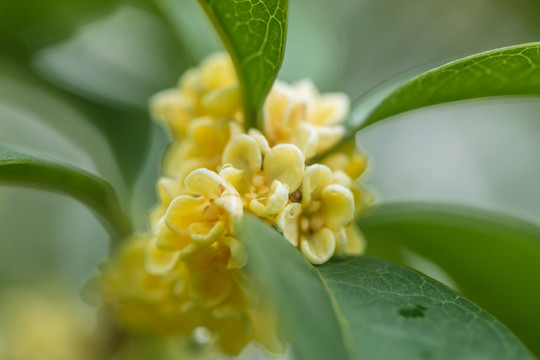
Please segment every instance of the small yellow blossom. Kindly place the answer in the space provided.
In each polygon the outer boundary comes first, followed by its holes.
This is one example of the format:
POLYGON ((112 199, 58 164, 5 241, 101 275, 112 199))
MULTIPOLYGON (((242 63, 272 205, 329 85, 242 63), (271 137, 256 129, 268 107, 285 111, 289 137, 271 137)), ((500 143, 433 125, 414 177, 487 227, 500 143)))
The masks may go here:
POLYGON ((224 167, 220 174, 230 181, 243 197, 244 206, 257 215, 263 218, 272 218, 285 208, 289 200, 289 195, 298 189, 303 178, 305 158, 296 146, 289 144, 279 144, 270 149, 263 135, 252 131, 250 135, 242 134, 236 136, 229 142, 223 153, 222 160, 224 167))
POLYGON ((191 121, 187 129, 187 136, 185 140, 181 142, 173 142, 165 154, 163 161, 163 175, 174 178, 182 182, 189 173, 199 168, 206 168, 214 171, 218 168, 223 151, 230 138, 241 132, 241 128, 237 123, 229 121, 225 119, 215 119, 207 117, 200 117, 191 121))
POLYGON ((201 168, 194 171, 187 176, 184 182, 185 189, 189 192, 189 195, 180 195, 170 202, 164 215, 157 223, 153 239, 148 248, 147 262, 148 270, 154 274, 160 274, 169 271, 177 261, 182 251, 192 244, 200 246, 209 246, 222 237, 234 234, 243 214, 242 201, 236 189, 218 174, 205 168, 201 168))
POLYGON ((182 77, 178 88, 166 90, 155 95, 151 101, 151 110, 155 119, 165 125, 170 131, 174 139, 180 140, 187 136, 189 123, 196 118, 202 117, 223 118, 242 122, 238 84, 234 67, 230 58, 226 53, 219 53, 210 56, 204 60, 200 67, 188 70, 182 77))
POLYGON ((330 148, 340 140, 344 133, 343 122, 349 110, 349 101, 346 95, 341 93, 319 94, 312 82, 308 80, 303 80, 292 86, 276 81, 264 105, 264 132, 271 144, 288 143, 294 144, 300 148, 308 159, 330 148))
POLYGON ((345 186, 332 182, 332 172, 327 166, 316 164, 307 167, 300 190, 302 195, 300 204, 289 204, 278 217, 276 224, 286 237, 293 245, 298 246, 306 258, 313 264, 321 264, 325 262, 339 250, 344 249, 347 245, 347 234, 345 229, 351 222, 354 215, 354 198, 352 192, 345 186))

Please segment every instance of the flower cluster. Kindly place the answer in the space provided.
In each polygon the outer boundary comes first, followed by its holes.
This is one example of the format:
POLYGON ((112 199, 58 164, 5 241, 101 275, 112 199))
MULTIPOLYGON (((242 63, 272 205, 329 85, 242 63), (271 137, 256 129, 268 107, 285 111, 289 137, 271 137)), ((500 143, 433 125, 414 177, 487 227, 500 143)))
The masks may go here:
POLYGON ((336 145, 344 134, 343 121, 348 111, 348 98, 342 94, 319 94, 313 84, 306 80, 292 86, 276 81, 264 105, 262 132, 255 129, 244 131, 236 77, 232 63, 226 54, 210 56, 198 69, 189 70, 181 79, 179 87, 156 95, 152 102, 153 116, 168 128, 173 140, 164 157, 163 174, 157 185, 159 202, 149 215, 151 228, 150 234, 127 241, 117 257, 104 271, 104 293, 111 306, 116 306, 119 321, 132 331, 150 331, 169 334, 188 334, 202 325, 211 331, 221 349, 229 353, 238 353, 248 341, 255 339, 271 350, 279 351, 279 341, 272 336, 275 323, 266 304, 260 300, 242 269, 248 261, 244 245, 238 238, 243 214, 248 213, 256 215, 275 228, 313 264, 322 264, 339 253, 360 254, 363 250, 362 238, 352 223, 354 216, 369 204, 369 198, 357 179, 366 168, 366 157, 351 148, 343 148, 325 157, 321 164, 310 164, 311 159, 336 145))

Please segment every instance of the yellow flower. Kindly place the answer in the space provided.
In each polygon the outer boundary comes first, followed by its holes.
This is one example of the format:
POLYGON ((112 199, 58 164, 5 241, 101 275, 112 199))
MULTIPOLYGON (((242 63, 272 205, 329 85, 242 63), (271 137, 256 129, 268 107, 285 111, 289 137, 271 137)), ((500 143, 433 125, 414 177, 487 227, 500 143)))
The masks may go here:
POLYGON ((180 91, 194 102, 197 116, 205 115, 217 117, 226 117, 232 119, 240 109, 240 104, 238 82, 233 63, 227 53, 217 53, 209 56, 202 62, 199 68, 191 69, 186 72, 180 81, 180 91))
POLYGON ((293 245, 298 246, 306 258, 313 264, 321 264, 325 262, 339 250, 347 246, 347 234, 344 228, 350 224, 354 215, 354 200, 352 192, 343 185, 332 183, 332 172, 327 166, 316 164, 306 168, 301 188, 301 204, 293 203, 288 205, 278 217, 276 224, 286 237, 293 245))
POLYGON ((305 158, 296 146, 289 144, 283 144, 277 145, 270 149, 264 137, 259 133, 251 130, 250 135, 242 134, 236 136, 229 142, 223 152, 222 161, 224 167, 220 173, 224 177, 243 195, 244 206, 255 214, 263 218, 271 218, 278 214, 287 204, 289 200, 289 195, 298 189, 303 178, 305 158))
POLYGON ((210 56, 203 61, 200 67, 188 70, 182 77, 178 88, 166 90, 155 95, 151 100, 151 109, 153 117, 168 128, 175 139, 183 139, 186 135, 187 129, 191 121, 197 118, 205 116, 215 118, 222 118, 242 122, 238 84, 234 67, 230 58, 226 53, 217 53, 210 56))
POLYGON ((237 134, 241 133, 241 128, 237 123, 222 119, 215 119, 208 117, 201 117, 192 121, 187 128, 187 136, 185 140, 181 142, 173 142, 163 158, 163 172, 165 176, 171 177, 183 182, 186 176, 194 170, 202 167, 212 170, 217 170, 224 149, 230 138, 237 134))
POLYGON ((158 222, 155 229, 154 238, 149 246, 147 263, 149 272, 156 274, 164 273, 173 268, 183 250, 190 245, 209 246, 222 237, 234 234, 243 214, 242 201, 237 191, 224 179, 216 173, 202 167, 190 173, 184 181, 184 186, 191 195, 181 195, 172 200, 164 215, 158 222))
POLYGON ((292 143, 299 147, 308 159, 328 149, 334 145, 342 138, 344 131, 342 124, 349 109, 349 99, 342 93, 319 94, 312 82, 308 80, 303 80, 293 86, 277 81, 274 85, 266 101, 263 109, 264 119, 264 132, 271 144, 286 143, 292 143))

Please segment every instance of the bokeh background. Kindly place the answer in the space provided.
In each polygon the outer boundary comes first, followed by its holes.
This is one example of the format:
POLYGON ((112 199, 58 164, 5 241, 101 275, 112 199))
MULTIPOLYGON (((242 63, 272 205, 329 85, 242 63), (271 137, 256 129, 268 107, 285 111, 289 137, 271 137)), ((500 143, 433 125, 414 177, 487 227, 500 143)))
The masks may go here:
MULTIPOLYGON (((167 144, 167 134, 148 116, 148 100, 153 93, 175 85, 181 73, 221 46, 195 0, 81 0, 76 2, 64 0, 0 0, 0 142, 28 148, 77 166, 103 177, 115 186, 126 209, 132 214, 140 231, 146 228, 145 213, 156 199, 154 184, 158 175, 161 153, 167 144)), ((540 40, 540 2, 533 0, 457 0, 452 2, 440 0, 290 0, 289 34, 284 64, 279 78, 290 81, 311 77, 323 91, 345 91, 353 100, 381 82, 408 70, 436 65, 485 50, 540 40)), ((414 201, 460 204, 509 214, 540 225, 540 140, 540 100, 511 98, 443 105, 399 115, 399 121, 378 125, 358 135, 358 145, 370 156, 371 164, 364 180, 376 193, 377 202, 414 201)), ((109 238, 102 226, 85 207, 66 196, 0 184, 0 305, 11 299, 14 289, 40 290, 44 284, 56 283, 82 312, 92 313, 79 298, 79 292, 106 258, 109 238)), ((408 263, 455 288, 453 280, 424 257, 408 253, 408 263)), ((92 328, 92 315, 85 322, 92 328)))

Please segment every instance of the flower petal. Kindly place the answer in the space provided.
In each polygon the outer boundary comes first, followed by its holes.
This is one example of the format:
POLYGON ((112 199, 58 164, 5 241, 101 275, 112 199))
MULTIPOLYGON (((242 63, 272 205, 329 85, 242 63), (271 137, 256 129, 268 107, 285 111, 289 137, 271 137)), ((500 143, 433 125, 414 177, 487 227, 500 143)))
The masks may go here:
POLYGON ((169 229, 165 222, 165 218, 163 216, 156 225, 155 232, 155 245, 159 250, 168 251, 180 251, 186 247, 191 241, 190 237, 186 236, 181 236, 175 233, 169 229))
POLYGON ((233 237, 226 236, 219 239, 222 243, 229 247, 231 256, 230 257, 227 264, 227 269, 243 268, 247 262, 247 253, 244 244, 237 239, 233 237))
POLYGON ((163 122, 168 126, 172 134, 176 138, 184 138, 188 124, 193 118, 195 116, 192 102, 177 89, 169 89, 161 92, 153 96, 150 102, 151 104, 151 111, 156 120, 163 122))
POLYGON ((316 152, 319 153, 323 152, 329 149, 333 146, 338 143, 343 136, 345 132, 344 127, 339 125, 335 125, 331 126, 314 126, 315 131, 317 135, 316 152))
POLYGON ((278 213, 287 205, 289 198, 289 191, 287 185, 281 183, 276 179, 272 184, 270 192, 263 203, 257 199, 253 199, 250 203, 250 210, 258 216, 261 217, 265 217, 272 216, 278 213))
POLYGON ((174 179, 166 177, 161 177, 157 183, 157 192, 159 200, 163 205, 168 206, 173 199, 181 194, 181 183, 174 179))
POLYGON ((326 223, 331 229, 336 230, 348 224, 353 219, 354 213, 354 202, 353 195, 350 190, 340 185, 334 184, 325 187, 321 193, 322 201, 321 211, 326 223))
POLYGON ((298 246, 298 219, 302 212, 302 206, 298 203, 290 203, 280 212, 276 218, 275 223, 278 229, 289 242, 296 247, 298 246))
POLYGON ((261 152, 257 143, 251 136, 244 134, 240 134, 235 137, 228 143, 223 152, 222 159, 222 164, 229 164, 238 169, 243 170, 249 179, 253 173, 261 169, 262 161, 262 157, 261 152))
POLYGON ((327 166, 319 164, 314 164, 307 167, 306 168, 302 183, 302 205, 304 208, 308 207, 313 198, 318 199, 322 191, 330 182, 332 175, 331 170, 327 166))
POLYGON ((228 185, 218 174, 205 168, 201 168, 193 171, 187 176, 184 182, 186 188, 194 194, 199 195, 207 199, 215 199, 221 196, 228 185))
POLYGON ((234 85, 217 89, 206 94, 201 100, 202 105, 215 116, 218 116, 231 118, 240 105, 239 89, 237 84, 234 85))
POLYGON ((304 168, 305 158, 301 151, 295 146, 291 144, 281 144, 273 147, 264 158, 263 165, 263 171, 268 183, 270 183, 277 180, 288 186, 290 192, 294 192, 301 184, 304 173, 304 168))
POLYGON ((146 249, 145 266, 147 270, 150 274, 157 275, 162 275, 168 272, 173 269, 177 262, 179 257, 180 253, 179 251, 166 251, 158 249, 154 240, 148 244, 146 249))
POLYGON ((223 221, 211 222, 208 221, 206 222, 193 223, 189 225, 189 233, 192 240, 196 243, 200 245, 209 245, 216 241, 224 232, 224 225, 223 221))
POLYGON ((348 242, 344 252, 348 255, 360 255, 364 253, 366 248, 366 243, 365 239, 363 235, 357 227, 353 224, 345 228, 346 234, 347 234, 348 242))
POLYGON ((348 96, 343 93, 328 93, 323 95, 311 102, 307 112, 308 121, 313 124, 322 125, 333 125, 343 123, 343 122, 349 111, 349 106, 350 102, 348 96))
POLYGON ((307 260, 314 264, 322 264, 329 260, 334 253, 336 244, 333 232, 329 228, 324 228, 319 231, 311 235, 301 236, 300 244, 300 248, 307 260))
POLYGON ((165 223, 170 230, 180 236, 189 236, 189 226, 195 222, 203 222, 206 220, 203 215, 204 210, 208 205, 208 200, 202 197, 193 197, 188 195, 184 195, 178 197, 171 202, 164 216, 165 220, 165 223))

